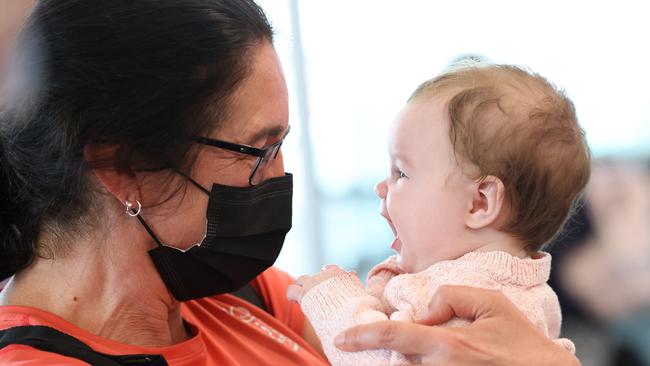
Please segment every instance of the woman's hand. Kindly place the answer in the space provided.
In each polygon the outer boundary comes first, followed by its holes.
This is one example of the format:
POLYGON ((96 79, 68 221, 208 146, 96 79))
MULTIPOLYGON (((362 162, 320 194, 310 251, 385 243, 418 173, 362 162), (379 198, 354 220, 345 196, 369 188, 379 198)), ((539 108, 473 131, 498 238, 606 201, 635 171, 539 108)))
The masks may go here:
POLYGON ((327 265, 318 273, 312 276, 308 275, 304 275, 297 278, 295 283, 290 285, 287 290, 287 299, 300 303, 303 297, 309 290, 322 282, 334 277, 350 273, 335 265, 327 265))
POLYGON ((346 351, 354 351, 385 348, 395 350, 404 354, 420 356, 424 365, 533 365, 547 366, 564 365, 580 365, 579 361, 571 354, 546 337, 503 295, 497 291, 458 286, 441 286, 429 304, 429 316, 421 322, 426 325, 405 322, 383 321, 354 327, 341 334, 335 341, 338 347, 346 351), (475 321, 467 327, 455 328, 432 327, 431 325, 443 323, 455 316, 475 321))

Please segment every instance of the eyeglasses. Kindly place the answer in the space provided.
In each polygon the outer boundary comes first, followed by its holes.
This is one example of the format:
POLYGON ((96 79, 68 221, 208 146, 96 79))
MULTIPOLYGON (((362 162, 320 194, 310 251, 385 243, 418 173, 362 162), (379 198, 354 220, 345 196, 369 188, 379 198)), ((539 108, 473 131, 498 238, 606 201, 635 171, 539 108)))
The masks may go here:
POLYGON ((289 125, 283 136, 279 141, 267 147, 257 148, 247 145, 233 143, 225 141, 198 136, 194 137, 194 141, 201 144, 221 148, 227 150, 257 157, 257 160, 249 176, 249 185, 254 186, 260 183, 262 178, 257 172, 262 170, 269 161, 274 160, 277 156, 284 140, 291 130, 289 125))

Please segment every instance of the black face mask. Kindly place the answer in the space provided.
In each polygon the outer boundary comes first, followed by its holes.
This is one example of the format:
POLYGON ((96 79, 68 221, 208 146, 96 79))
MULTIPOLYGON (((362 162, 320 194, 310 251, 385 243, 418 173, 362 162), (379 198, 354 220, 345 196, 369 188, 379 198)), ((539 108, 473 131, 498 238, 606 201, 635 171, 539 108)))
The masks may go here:
POLYGON ((209 196, 207 211, 207 226, 206 235, 202 242, 185 251, 162 244, 139 215, 140 221, 159 246, 148 252, 166 286, 177 300, 183 301, 235 291, 248 283, 274 263, 280 253, 286 234, 291 229, 293 183, 291 174, 287 173, 284 177, 274 178, 255 186, 247 187, 236 187, 214 184, 210 192, 188 177, 190 181, 209 196))

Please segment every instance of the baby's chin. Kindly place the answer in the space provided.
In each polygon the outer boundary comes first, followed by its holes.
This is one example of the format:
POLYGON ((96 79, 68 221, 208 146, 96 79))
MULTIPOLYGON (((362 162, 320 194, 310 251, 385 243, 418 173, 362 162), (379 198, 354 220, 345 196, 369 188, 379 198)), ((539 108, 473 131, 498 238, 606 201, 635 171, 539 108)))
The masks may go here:
POLYGON ((400 253, 396 253, 396 263, 399 268, 405 273, 415 273, 419 272, 418 268, 419 268, 416 264, 409 260, 404 258, 400 253))
POLYGON ((447 258, 442 258, 438 260, 434 259, 430 261, 419 262, 419 261, 410 260, 401 255, 401 253, 396 253, 396 263, 399 268, 405 273, 416 273, 421 272, 425 270, 431 266, 437 263, 449 259, 447 258))
POLYGON ((396 259, 396 263, 397 265, 402 271, 407 272, 405 268, 403 263, 402 256, 398 253, 395 254, 396 259))

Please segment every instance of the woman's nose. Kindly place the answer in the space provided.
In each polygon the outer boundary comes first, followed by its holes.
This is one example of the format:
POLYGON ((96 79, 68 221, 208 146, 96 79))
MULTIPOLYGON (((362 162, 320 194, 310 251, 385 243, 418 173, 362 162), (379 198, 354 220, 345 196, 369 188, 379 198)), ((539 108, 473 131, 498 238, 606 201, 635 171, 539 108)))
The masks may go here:
POLYGON ((382 199, 385 199, 386 197, 387 190, 386 179, 384 179, 376 184, 374 188, 374 190, 377 196, 382 199))
POLYGON ((280 149, 276 157, 268 162, 268 165, 263 173, 265 180, 268 179, 284 176, 285 173, 283 161, 282 149, 280 149))

